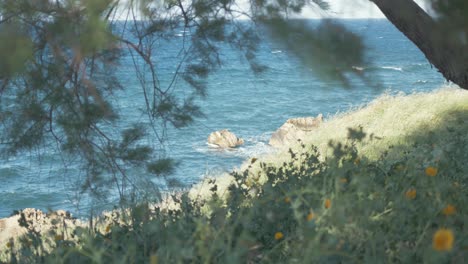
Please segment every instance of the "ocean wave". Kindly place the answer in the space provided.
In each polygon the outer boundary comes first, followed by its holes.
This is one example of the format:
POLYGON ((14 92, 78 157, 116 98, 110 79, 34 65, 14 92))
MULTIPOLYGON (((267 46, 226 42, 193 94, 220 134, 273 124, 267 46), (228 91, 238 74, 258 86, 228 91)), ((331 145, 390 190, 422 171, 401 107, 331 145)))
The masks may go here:
POLYGON ((382 66, 379 68, 384 69, 393 70, 403 72, 403 68, 402 67, 392 66, 382 66))
POLYGON ((29 172, 30 168, 25 166, 14 164, 2 164, 0 167, 0 177, 12 177, 21 176, 29 172))
POLYGON ((244 147, 239 147, 236 156, 244 158, 255 157, 261 156, 270 153, 274 150, 270 145, 264 142, 257 142, 252 145, 247 145, 244 147))
POLYGON ((371 70, 377 70, 379 69, 390 70, 403 72, 404 71, 403 67, 393 66, 381 66, 366 68, 368 67, 356 66, 352 66, 352 69, 356 71, 360 71, 371 70))
POLYGON ((178 37, 189 36, 191 35, 189 30, 180 30, 179 33, 174 34, 174 36, 178 37))
POLYGON ((357 71, 363 71, 367 68, 363 67, 357 66, 352 66, 352 70, 353 69, 357 71))
POLYGON ((284 51, 280 50, 272 50, 271 53, 274 54, 282 53, 284 51))
POLYGON ((194 150, 197 152, 210 155, 219 155, 229 157, 233 157, 246 158, 264 155, 270 153, 274 150, 267 142, 266 135, 267 134, 258 136, 246 138, 244 139, 245 143, 241 146, 236 148, 230 148, 224 149, 212 144, 206 142, 202 144, 199 143, 194 145, 194 150))
POLYGON ((429 82, 428 80, 417 80, 417 81, 412 84, 425 84, 429 82))
POLYGON ((415 70, 427 69, 430 68, 430 64, 428 63, 412 63, 408 65, 404 68, 410 71, 415 70))

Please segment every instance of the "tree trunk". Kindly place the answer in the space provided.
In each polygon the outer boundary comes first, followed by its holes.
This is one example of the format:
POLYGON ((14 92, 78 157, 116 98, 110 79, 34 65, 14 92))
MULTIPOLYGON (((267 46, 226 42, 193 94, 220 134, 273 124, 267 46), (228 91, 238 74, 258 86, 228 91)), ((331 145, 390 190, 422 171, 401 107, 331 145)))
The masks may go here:
POLYGON ((443 76, 448 80, 458 85, 464 89, 468 89, 468 45, 467 45, 453 37, 453 29, 435 20, 430 16, 412 0, 369 0, 375 3, 388 19, 392 23, 409 39, 423 52, 430 63, 434 65, 443 76))

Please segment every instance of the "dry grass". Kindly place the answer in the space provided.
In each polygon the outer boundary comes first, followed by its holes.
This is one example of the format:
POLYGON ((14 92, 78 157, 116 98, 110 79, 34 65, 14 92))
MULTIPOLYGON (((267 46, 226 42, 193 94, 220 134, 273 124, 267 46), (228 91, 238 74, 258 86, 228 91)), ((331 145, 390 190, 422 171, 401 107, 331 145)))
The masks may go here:
MULTIPOLYGON (((331 148, 327 145, 331 140, 337 142, 347 140, 348 128, 355 128, 362 127, 368 135, 373 135, 376 139, 373 144, 362 144, 357 146, 360 154, 371 160, 375 160, 381 155, 382 151, 387 150, 389 146, 396 146, 400 148, 408 148, 413 144, 414 136, 440 127, 443 121, 445 126, 460 126, 452 113, 468 112, 468 91, 453 87, 444 87, 435 91, 427 93, 420 93, 391 95, 385 94, 366 105, 361 106, 344 113, 340 113, 330 117, 317 129, 306 138, 302 139, 303 144, 317 146, 323 157, 332 155, 331 148)), ((201 183, 193 187, 190 192, 192 198, 204 199, 211 195, 210 189, 216 184, 218 188, 217 193, 222 196, 233 179, 228 175, 221 175, 213 184, 212 179, 206 179, 201 183)), ((251 165, 250 159, 244 163, 239 170, 243 170, 250 166, 251 173, 255 175, 259 168, 258 163, 263 162, 279 166, 284 162, 288 162, 290 158, 287 152, 289 148, 297 152, 299 148, 299 144, 279 149, 276 153, 261 157, 257 157, 258 161, 251 165)), ((442 145, 450 143, 450 137, 444 137, 444 130, 437 131, 438 142, 442 145)), ((256 181, 262 182, 262 178, 256 181)), ((399 155, 396 151, 394 155, 399 155)), ((468 124, 463 124, 468 127, 468 124)))
MULTIPOLYGON (((345 141, 348 133, 348 128, 356 128, 361 126, 368 135, 372 134, 379 139, 375 144, 358 145, 360 153, 371 159, 378 158, 382 150, 386 149, 390 146, 410 144, 408 137, 417 133, 437 127, 443 122, 449 123, 456 120, 447 120, 452 112, 463 111, 468 111, 468 91, 450 87, 445 87, 433 92, 427 93, 416 93, 408 95, 400 94, 395 96, 383 95, 370 103, 348 112, 335 115, 331 117, 306 138, 302 139, 306 145, 314 145, 318 147, 321 153, 331 154, 328 144, 329 140, 338 141, 345 141)), ((277 153, 261 158, 266 163, 281 164, 289 156, 285 154, 288 148, 298 150, 298 145, 280 149, 277 153)))

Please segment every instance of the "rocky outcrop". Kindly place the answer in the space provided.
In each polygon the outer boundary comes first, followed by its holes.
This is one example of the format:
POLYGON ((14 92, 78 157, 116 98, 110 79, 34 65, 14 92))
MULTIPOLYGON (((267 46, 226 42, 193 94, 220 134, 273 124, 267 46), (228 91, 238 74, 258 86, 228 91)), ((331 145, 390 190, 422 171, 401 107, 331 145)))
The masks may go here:
POLYGON ((19 238, 20 237, 29 231, 44 236, 53 237, 50 239, 55 240, 70 239, 69 235, 71 234, 70 230, 78 226, 85 226, 80 221, 72 217, 69 213, 62 210, 54 211, 56 212, 45 213, 40 210, 31 208, 26 208, 7 218, 0 219, 0 261, 1 263, 6 256, 1 254, 2 250, 10 249, 12 243, 17 243, 19 238))
POLYGON ((215 145, 221 148, 233 148, 241 145, 245 142, 244 141, 243 139, 239 138, 233 133, 226 129, 220 131, 216 131, 210 134, 208 138, 208 143, 214 145, 215 145))
POLYGON ((316 128, 323 122, 323 117, 320 113, 317 117, 304 117, 288 119, 277 131, 273 133, 269 141, 269 145, 276 147, 281 147, 295 142, 299 139, 303 139, 308 134, 316 128))

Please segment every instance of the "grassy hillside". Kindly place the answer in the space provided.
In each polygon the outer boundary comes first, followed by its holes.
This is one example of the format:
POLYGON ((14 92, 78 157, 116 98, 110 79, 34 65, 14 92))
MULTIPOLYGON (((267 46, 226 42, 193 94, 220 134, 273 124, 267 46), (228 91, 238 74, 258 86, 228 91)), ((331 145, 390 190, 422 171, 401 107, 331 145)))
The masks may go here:
MULTIPOLYGON (((397 162, 401 159, 402 153, 409 152, 416 157, 420 166, 428 165, 432 161, 440 162, 446 152, 451 150, 455 146, 454 136, 468 137, 464 131, 468 131, 468 92, 457 88, 445 87, 434 92, 392 95, 383 95, 370 103, 344 113, 339 113, 330 117, 318 128, 296 145, 287 146, 271 155, 263 157, 256 157, 262 162, 275 166, 280 166, 285 162, 290 162, 289 148, 294 152, 301 152, 301 144, 317 146, 322 160, 333 155, 333 149, 329 145, 329 141, 342 142, 349 142, 349 127, 358 131, 361 127, 365 133, 374 139, 356 143, 356 147, 362 157, 375 161, 384 153, 386 153, 386 160, 397 162)), ((205 197, 210 195, 206 191, 210 188, 207 180, 191 189, 191 197, 205 197)), ((229 175, 223 175, 223 177, 217 178, 218 194, 222 195, 234 178, 229 175)), ((249 159, 238 169, 242 171, 249 167, 250 173, 257 180, 260 161, 253 165, 249 159)), ((459 150, 463 153, 468 153, 468 147, 459 150)), ((266 178, 260 177, 259 182, 263 183, 266 178)))
POLYGON ((353 111, 332 117, 306 139, 267 157, 255 157, 246 162, 239 171, 216 179, 208 179, 190 191, 173 198, 176 207, 151 208, 144 204, 131 210, 126 221, 122 222, 120 216, 111 217, 105 230, 91 231, 79 227, 71 236, 56 236, 51 253, 37 253, 41 245, 41 234, 33 234, 21 243, 22 249, 9 248, 7 254, 22 262, 109 263, 366 263, 461 263, 468 258, 468 176, 468 135, 468 92, 457 89, 446 88, 435 92, 382 97, 367 105, 353 111))
MULTIPOLYGON (((466 120, 466 113, 468 109, 468 93, 463 90, 452 88, 444 88, 431 93, 417 93, 409 95, 402 95, 393 96, 385 95, 360 108, 344 113, 333 116, 318 129, 312 133, 309 137, 304 139, 303 143, 318 146, 321 153, 331 155, 328 141, 346 141, 348 134, 348 128, 354 128, 363 127, 367 134, 372 134, 378 138, 374 144, 358 144, 358 148, 361 154, 373 159, 378 158, 382 152, 390 146, 398 146, 402 148, 428 136, 430 131, 436 134, 434 140, 443 145, 450 144, 449 132, 445 131, 444 127, 453 127, 458 130, 462 131, 466 129, 468 124, 459 120, 466 120)), ((265 159, 269 162, 280 163, 285 155, 280 153, 265 159)), ((299 146, 289 146, 295 149, 299 146)))

